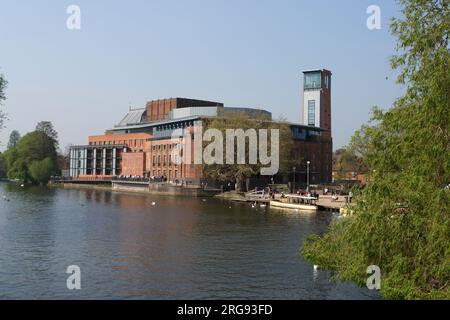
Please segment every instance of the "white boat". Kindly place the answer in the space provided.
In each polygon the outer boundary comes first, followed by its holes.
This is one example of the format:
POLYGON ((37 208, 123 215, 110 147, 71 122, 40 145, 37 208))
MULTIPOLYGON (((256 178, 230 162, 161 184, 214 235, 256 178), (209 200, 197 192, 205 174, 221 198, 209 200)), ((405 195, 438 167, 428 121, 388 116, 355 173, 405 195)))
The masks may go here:
POLYGON ((311 197, 291 194, 289 194, 277 200, 270 200, 270 206, 280 208, 295 209, 309 211, 317 211, 318 207, 316 204, 317 199, 315 197, 311 197))

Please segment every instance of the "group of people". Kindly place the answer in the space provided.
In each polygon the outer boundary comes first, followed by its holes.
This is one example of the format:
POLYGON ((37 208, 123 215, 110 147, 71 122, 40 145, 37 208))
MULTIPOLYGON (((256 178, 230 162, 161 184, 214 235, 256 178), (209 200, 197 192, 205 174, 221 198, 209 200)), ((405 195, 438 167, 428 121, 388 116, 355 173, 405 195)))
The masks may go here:
POLYGON ((118 179, 116 180, 121 180, 136 181, 140 181, 146 179, 145 177, 136 175, 121 175, 114 178, 118 179))
POLYGON ((163 175, 164 176, 151 176, 150 178, 150 182, 166 182, 168 181, 167 177, 163 175))
POLYGON ((315 190, 312 192, 310 192, 298 190, 297 193, 299 195, 308 197, 312 197, 316 199, 317 200, 319 199, 319 195, 315 190))

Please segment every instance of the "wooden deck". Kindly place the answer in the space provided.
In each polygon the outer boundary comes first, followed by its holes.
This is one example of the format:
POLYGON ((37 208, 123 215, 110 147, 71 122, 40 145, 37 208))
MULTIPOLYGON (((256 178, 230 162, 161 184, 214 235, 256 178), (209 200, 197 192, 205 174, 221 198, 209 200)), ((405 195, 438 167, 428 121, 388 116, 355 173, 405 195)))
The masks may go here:
POLYGON ((321 209, 330 209, 339 211, 340 209, 345 207, 347 203, 346 204, 345 197, 343 196, 339 196, 339 199, 333 202, 331 196, 328 196, 320 195, 317 204, 321 209))

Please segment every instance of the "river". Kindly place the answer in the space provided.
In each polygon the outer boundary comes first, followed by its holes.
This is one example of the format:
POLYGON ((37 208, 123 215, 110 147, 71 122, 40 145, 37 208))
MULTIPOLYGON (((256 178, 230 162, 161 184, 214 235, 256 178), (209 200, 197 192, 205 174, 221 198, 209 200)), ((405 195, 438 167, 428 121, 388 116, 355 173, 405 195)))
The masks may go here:
POLYGON ((324 233, 334 216, 327 212, 307 213, 283 211, 211 199, 177 198, 86 189, 71 189, 26 187, 0 182, 0 299, 379 299, 378 294, 365 288, 358 288, 351 284, 330 281, 330 273, 320 270, 315 271, 312 265, 304 261, 298 252, 305 238, 311 233, 324 233), (69 290, 66 285, 68 265, 78 265, 81 271, 81 290, 69 290))

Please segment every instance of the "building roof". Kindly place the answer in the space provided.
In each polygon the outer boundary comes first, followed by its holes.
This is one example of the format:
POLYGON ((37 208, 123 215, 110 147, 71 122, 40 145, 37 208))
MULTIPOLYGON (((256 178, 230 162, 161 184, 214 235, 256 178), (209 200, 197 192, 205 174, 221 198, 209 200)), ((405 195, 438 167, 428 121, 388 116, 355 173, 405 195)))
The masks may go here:
POLYGON ((134 125, 142 123, 144 119, 143 119, 146 112, 146 108, 140 108, 138 109, 130 109, 126 116, 115 126, 117 127, 121 127, 130 125, 134 125))
POLYGON ((199 116, 187 116, 189 117, 185 117, 174 119, 168 119, 155 121, 136 123, 138 124, 122 125, 118 125, 111 129, 109 130, 115 131, 120 130, 131 129, 135 129, 148 128, 166 124, 179 122, 184 121, 196 120, 202 118, 199 116))
POLYGON ((309 70, 304 70, 301 72, 306 73, 321 72, 327 72, 331 73, 331 71, 327 69, 307 69, 309 70))

